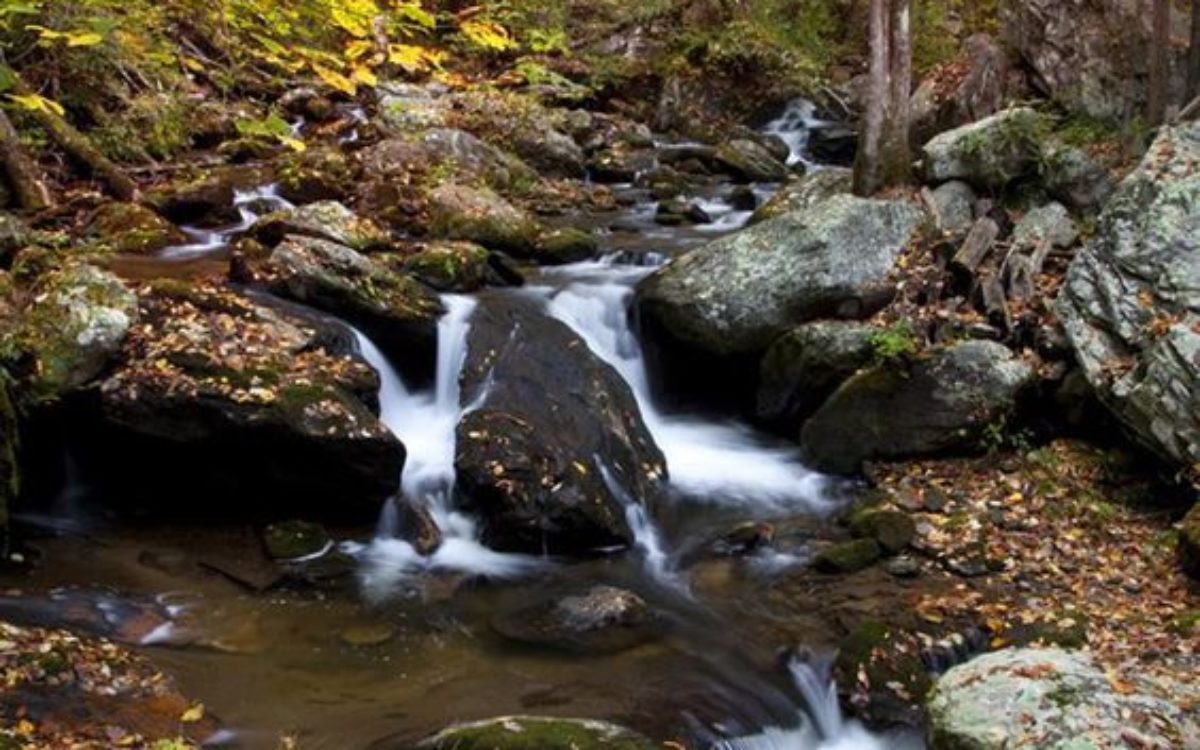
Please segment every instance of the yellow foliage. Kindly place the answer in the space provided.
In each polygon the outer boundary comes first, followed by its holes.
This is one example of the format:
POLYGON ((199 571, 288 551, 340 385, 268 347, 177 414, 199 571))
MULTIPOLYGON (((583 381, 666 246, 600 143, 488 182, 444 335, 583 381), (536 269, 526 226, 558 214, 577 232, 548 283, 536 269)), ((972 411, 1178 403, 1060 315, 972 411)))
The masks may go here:
POLYGON ((8 99, 25 109, 32 111, 42 111, 62 117, 66 111, 58 102, 35 93, 26 95, 9 94, 8 99))
POLYGON ((488 49, 499 51, 503 51, 515 48, 517 45, 507 30, 503 26, 488 20, 475 18, 461 22, 460 29, 462 34, 475 45, 488 49))

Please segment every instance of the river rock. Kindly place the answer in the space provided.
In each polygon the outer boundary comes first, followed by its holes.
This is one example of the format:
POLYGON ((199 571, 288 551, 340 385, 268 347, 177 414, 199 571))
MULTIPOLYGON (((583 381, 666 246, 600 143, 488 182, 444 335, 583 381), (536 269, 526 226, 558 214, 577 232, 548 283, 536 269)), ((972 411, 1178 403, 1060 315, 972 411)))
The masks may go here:
POLYGON ((109 202, 97 208, 87 220, 85 235, 112 252, 136 254, 153 254, 167 247, 187 243, 189 239, 181 230, 149 208, 133 203, 109 202))
POLYGON ((408 373, 420 374, 431 370, 436 345, 437 323, 443 310, 440 300, 427 288, 409 276, 389 268, 386 263, 338 244, 310 237, 289 236, 272 251, 267 264, 266 279, 271 289, 278 294, 339 316, 360 327, 388 352, 396 355, 401 369, 408 373))
POLYGON ((490 264, 492 253, 482 246, 469 242, 444 241, 424 243, 417 252, 404 256, 401 267, 422 282, 438 291, 462 293, 476 291, 491 283, 506 285, 493 270, 490 264))
POLYGON ((429 195, 431 215, 430 233, 436 238, 474 242, 490 249, 526 256, 534 254, 542 229, 536 220, 524 211, 517 208, 488 188, 453 184, 445 184, 431 191, 429 195))
POLYGON ((970 230, 975 221, 974 210, 977 199, 975 192, 967 183, 957 180, 952 180, 939 186, 930 193, 936 226, 945 234, 956 237, 964 237, 970 230))
POLYGON ((746 138, 732 140, 717 148, 714 154, 714 160, 721 170, 731 175, 734 179, 744 182, 785 182, 791 173, 784 161, 778 159, 772 151, 757 141, 746 138))
POLYGON ((888 509, 878 509, 866 508, 851 514, 847 522, 852 534, 857 537, 874 539, 887 554, 896 554, 904 550, 912 541, 916 532, 915 523, 909 515, 901 511, 888 509))
POLYGON ((343 332, 318 319, 270 308, 220 288, 163 281, 145 289, 141 296, 140 321, 124 342, 122 365, 100 385, 101 423, 82 451, 86 474, 111 487, 109 496, 144 503, 158 514, 202 515, 233 511, 248 515, 271 513, 303 514, 314 519, 375 519, 384 499, 395 491, 404 459, 404 448, 375 416, 379 379, 372 369, 344 352, 350 347, 343 332))
POLYGON ((1014 108, 962 127, 941 134, 928 141, 921 150, 926 180, 939 183, 950 180, 962 180, 980 189, 996 189, 1027 173, 1036 166, 1042 153, 1043 121, 1037 112, 1028 108, 1014 108))
POLYGON ((367 150, 363 155, 364 177, 368 180, 385 180, 415 173, 420 174, 437 169, 440 179, 480 180, 493 189, 504 191, 525 183, 537 181, 537 174, 520 159, 497 148, 464 131, 446 128, 435 128, 402 137, 384 140, 367 150))
POLYGON ((602 183, 632 183, 640 175, 656 168, 657 162, 654 151, 648 148, 636 148, 620 144, 591 155, 587 166, 589 175, 596 181, 602 183))
POLYGON ((873 338, 878 329, 873 324, 851 321, 817 321, 793 328, 774 342, 768 350, 761 363, 756 413, 760 419, 785 427, 797 435, 803 421, 813 414, 842 383, 861 368, 871 363, 875 355, 873 338))
POLYGON ((786 214, 688 252, 639 284, 634 304, 646 334, 705 352, 721 356, 761 352, 794 325, 823 316, 865 317, 879 307, 871 302, 923 215, 917 207, 905 201, 878 201, 839 194, 806 210, 786 214))
POLYGON ((853 174, 851 170, 838 167, 832 167, 812 171, 780 188, 769 200, 756 210, 748 224, 756 224, 785 214, 807 210, 836 195, 847 194, 852 191, 853 174))
POLYGON ((451 727, 415 745, 395 745, 396 750, 407 748, 411 750, 657 750, 658 745, 650 740, 623 727, 599 720, 524 716, 507 716, 451 727))
POLYGON ((583 178, 586 174, 586 156, 583 150, 572 137, 554 128, 525 128, 517 134, 513 141, 513 147, 517 154, 542 175, 553 178, 566 179, 583 178))
POLYGON ((336 243, 358 251, 386 249, 391 243, 388 233, 373 221, 360 217, 342 204, 335 201, 320 201, 301 206, 279 210, 262 217, 249 229, 252 235, 268 245, 275 246, 289 235, 309 237, 336 243))
POLYGON ((976 447, 987 425, 1013 411, 1020 393, 1033 379, 1033 369, 1000 344, 986 341, 968 341, 936 352, 912 363, 885 362, 849 378, 804 425, 801 435, 805 458, 815 470, 839 474, 853 474, 859 470, 863 460, 901 458, 976 447), (879 420, 879 414, 888 414, 887 420, 879 420))
POLYGON ((489 298, 473 315, 462 382, 463 403, 475 405, 457 425, 456 489, 461 501, 484 518, 484 539, 498 548, 543 553, 581 555, 634 541, 627 508, 635 503, 652 506, 661 496, 666 463, 643 422, 633 393, 615 370, 595 356, 583 341, 565 325, 543 314, 530 300, 489 298))
POLYGON ((568 651, 584 653, 613 653, 626 650, 656 638, 661 632, 662 620, 639 595, 626 590, 604 585, 598 585, 584 591, 553 597, 533 605, 493 617, 491 621, 493 629, 507 638, 525 643, 548 646, 568 651))
POLYGON ((26 352, 36 360, 29 388, 35 398, 52 398, 85 385, 101 374, 121 350, 122 342, 138 318, 138 299, 115 275, 94 266, 68 261, 38 278, 29 295, 33 302, 21 312, 17 327, 0 333, 0 349, 4 348, 4 339, 9 335, 17 348, 26 352))
POLYGON ((282 197, 297 204, 304 204, 325 201, 341 201, 351 195, 358 176, 357 166, 339 147, 311 148, 299 153, 291 152, 277 160, 277 176, 279 191, 282 197))
POLYGON ((883 550, 880 544, 873 539, 861 538, 832 544, 822 549, 814 556, 812 564, 815 569, 823 573, 840 574, 852 573, 869 567, 882 557, 883 550))
POLYGON ((1173 702, 1171 695, 1147 681, 1128 686, 1120 684, 1099 668, 1085 652, 1056 649, 1008 649, 980 656, 947 672, 936 682, 927 702, 929 722, 928 735, 931 750, 1116 750, 1124 748, 1193 748, 1200 740, 1200 728, 1195 717, 1173 702))
POLYGON ((1195 471, 1200 464, 1200 242, 1200 175, 1193 166, 1200 158, 1200 123, 1164 129, 1140 166, 1125 179, 1102 213, 1095 236, 1073 260, 1056 306, 1084 373, 1102 402, 1139 441, 1185 471, 1195 471))
POLYGON ((573 227, 561 227, 542 231, 536 241, 531 258, 544 265, 556 265, 579 262, 595 257, 599 250, 598 240, 590 233, 573 227))

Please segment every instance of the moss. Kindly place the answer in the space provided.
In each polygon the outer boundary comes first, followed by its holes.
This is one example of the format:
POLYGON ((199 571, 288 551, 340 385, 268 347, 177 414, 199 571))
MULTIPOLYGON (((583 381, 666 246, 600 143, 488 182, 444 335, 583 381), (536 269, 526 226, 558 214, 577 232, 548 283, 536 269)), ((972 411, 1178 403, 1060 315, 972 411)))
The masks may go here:
POLYGON ((915 524, 907 514, 896 510, 871 510, 867 509, 854 512, 849 519, 849 526, 852 533, 859 537, 874 539, 886 552, 895 554, 907 547, 915 535, 915 524))
POLYGON ((263 533, 263 541, 269 555, 275 560, 294 560, 313 556, 321 553, 330 547, 332 539, 324 527, 319 524, 302 521, 287 521, 267 526, 263 533))
POLYGON ((913 704, 919 704, 932 688, 932 681, 916 649, 911 644, 902 642, 897 631, 882 621, 867 620, 855 627, 839 644, 835 670, 839 683, 845 686, 864 684, 874 691, 873 699, 895 699, 896 695, 888 685, 900 684, 913 704))
POLYGON ((864 538, 834 544, 818 553, 813 560, 813 568, 826 573, 851 573, 867 568, 882 557, 883 549, 875 539, 864 538))
POLYGON ((905 360, 917 354, 920 347, 917 337, 910 322, 906 320, 900 320, 893 323, 886 328, 873 333, 870 340, 876 362, 882 363, 905 360))

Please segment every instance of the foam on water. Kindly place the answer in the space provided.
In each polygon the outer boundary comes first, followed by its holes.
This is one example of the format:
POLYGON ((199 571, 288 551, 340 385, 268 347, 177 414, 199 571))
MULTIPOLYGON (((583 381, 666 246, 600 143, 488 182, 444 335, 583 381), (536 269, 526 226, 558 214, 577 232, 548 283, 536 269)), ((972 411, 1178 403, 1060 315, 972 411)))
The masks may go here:
POLYGON ((789 156, 787 162, 789 166, 800 163, 809 164, 805 153, 808 143, 810 130, 826 123, 816 117, 816 106, 810 101, 802 98, 791 101, 783 113, 764 128, 765 133, 779 137, 789 147, 789 156))
POLYGON ((289 209, 295 206, 280 195, 278 185, 269 184, 257 188, 235 191, 234 206, 239 215, 238 223, 218 229, 209 229, 185 226, 180 229, 192 240, 192 242, 163 249, 160 254, 162 258, 176 260, 187 260, 205 256, 223 250, 233 238, 249 229, 267 212, 289 209), (265 205, 266 211, 261 210, 265 205))

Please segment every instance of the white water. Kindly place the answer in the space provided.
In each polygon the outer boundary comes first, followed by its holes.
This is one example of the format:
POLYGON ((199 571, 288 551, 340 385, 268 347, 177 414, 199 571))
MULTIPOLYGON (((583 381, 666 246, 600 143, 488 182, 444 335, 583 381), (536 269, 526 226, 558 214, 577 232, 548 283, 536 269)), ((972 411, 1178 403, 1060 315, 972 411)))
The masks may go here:
POLYGON ((433 391, 412 392, 377 347, 361 332, 354 330, 363 358, 378 371, 381 381, 380 398, 381 420, 407 447, 407 457, 400 488, 407 501, 425 505, 442 533, 442 543, 432 555, 422 557, 409 542, 397 538, 395 499, 385 504, 376 538, 367 546, 349 545, 363 563, 359 571, 365 593, 376 601, 394 595, 410 577, 423 572, 450 571, 495 578, 520 577, 544 565, 544 561, 529 556, 496 552, 483 546, 475 520, 453 509, 455 430, 461 416, 459 375, 465 359, 470 316, 477 303, 469 297, 450 295, 442 297, 447 311, 439 323, 437 366, 433 391))
POLYGON ((632 388, 647 426, 666 457, 671 485, 688 498, 704 502, 737 504, 767 513, 800 510, 822 513, 832 510, 834 505, 823 497, 827 480, 800 464, 795 449, 771 446, 748 428, 735 422, 669 415, 659 410, 653 402, 640 344, 627 322, 626 311, 636 282, 653 269, 618 266, 609 262, 568 265, 551 271, 549 275, 567 278, 569 284, 553 295, 547 307, 550 314, 574 329, 597 355, 613 366, 632 388))
POLYGON ((765 133, 777 136, 787 144, 790 153, 787 163, 790 166, 800 163, 811 166, 805 154, 809 139, 809 133, 812 128, 827 124, 816 117, 816 107, 812 102, 805 99, 796 99, 789 103, 782 115, 769 123, 764 129, 765 133))
POLYGON ((235 191, 234 208, 238 211, 239 221, 235 224, 215 230, 185 226, 180 229, 194 241, 186 244, 164 248, 160 254, 163 258, 177 260, 187 260, 214 253, 227 247, 231 239, 251 228, 264 213, 255 210, 256 204, 266 204, 271 212, 293 208, 293 204, 279 195, 278 187, 275 183, 252 189, 235 191))

